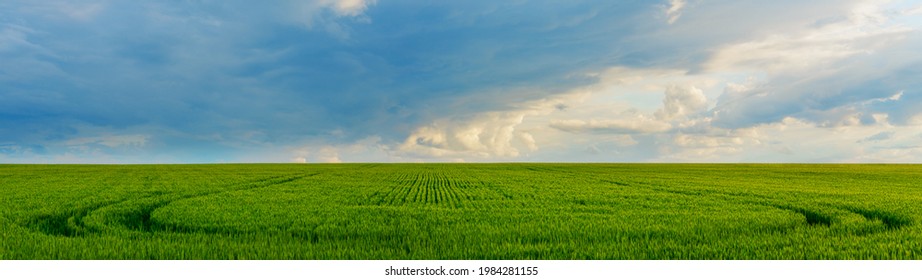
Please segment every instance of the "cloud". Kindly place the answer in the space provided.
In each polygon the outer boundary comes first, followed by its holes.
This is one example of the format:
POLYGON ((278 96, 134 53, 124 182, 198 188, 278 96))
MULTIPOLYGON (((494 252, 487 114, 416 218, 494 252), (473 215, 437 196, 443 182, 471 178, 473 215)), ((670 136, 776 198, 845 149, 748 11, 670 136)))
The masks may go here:
MULTIPOLYGON (((915 101, 903 102, 899 93, 915 84, 906 75, 919 65, 922 57, 907 54, 907 50, 920 43, 912 34, 918 33, 914 28, 901 24, 893 13, 881 9, 875 1, 854 3, 844 16, 809 27, 778 34, 769 34, 762 38, 725 46, 715 52, 705 66, 708 71, 746 71, 760 73, 765 77, 758 82, 727 89, 714 110, 716 124, 726 127, 739 127, 778 121, 789 115, 829 123, 840 123, 837 119, 849 110, 849 115, 868 118, 877 110, 887 106, 891 112, 900 105, 871 105, 876 102, 898 102, 907 106, 915 101)), ((908 116, 899 113, 896 122, 904 122, 908 116)))
POLYGON ((101 13, 105 11, 108 5, 105 1, 100 1, 94 0, 77 2, 62 0, 50 0, 37 2, 31 1, 20 2, 11 6, 16 12, 40 14, 45 18, 62 19, 77 21, 90 21, 96 19, 101 13))
POLYGON ((335 17, 358 17, 363 15, 368 8, 376 3, 376 0, 313 0, 311 1, 287 1, 290 5, 291 10, 305 25, 310 26, 314 24, 318 16, 322 16, 324 11, 331 11, 335 17))
POLYGON ((537 151, 538 147, 534 138, 533 135, 527 132, 521 132, 516 134, 519 139, 529 151, 537 151))
POLYGON ((906 27, 892 26, 881 27, 856 19, 852 21, 846 21, 817 28, 801 34, 774 34, 760 40, 750 41, 726 46, 714 53, 704 67, 710 71, 717 71, 729 69, 757 69, 771 73, 778 73, 794 71, 798 73, 827 66, 834 62, 854 56, 872 54, 874 50, 883 48, 905 37, 912 30, 906 27))
POLYGON ((356 16, 360 15, 370 6, 375 4, 376 0, 339 0, 335 2, 335 9, 336 13, 342 16, 356 16))
POLYGON ((8 161, 216 162, 427 161, 545 160, 550 161, 776 161, 870 160, 912 145, 906 136, 920 121, 922 61, 916 3, 857 0, 779 1, 566 1, 452 1, 438 2, 334 0, 286 1, 271 5, 234 0, 169 2, 69 1, 5 1, 0 4, 0 108, 0 139, 8 161), (884 132, 894 132, 891 139, 857 142, 884 132), (850 143, 834 145, 836 139, 850 143))
POLYGON ((911 125, 922 125, 922 113, 918 113, 909 119, 908 124, 911 125))
POLYGON ((342 161, 340 158, 339 154, 334 148, 330 147, 321 148, 317 153, 316 157, 318 162, 325 163, 341 163, 342 161))
POLYGON ((666 16, 668 17, 667 22, 671 24, 675 23, 681 15, 682 11, 686 4, 686 0, 669 0, 669 5, 666 11, 666 16))
MULTIPOLYGON (((89 20, 73 22, 47 16, 32 2, 5 2, 0 22, 10 30, 3 45, 0 79, 17 81, 1 83, 3 122, 4 140, 59 145, 50 139, 94 137, 98 135, 81 131, 80 127, 100 127, 113 136, 149 131, 170 131, 166 134, 153 133, 146 148, 181 156, 211 142, 211 152, 198 152, 191 161, 217 161, 240 156, 221 156, 235 150, 245 155, 252 146, 288 146, 311 138, 317 141, 353 141, 377 134, 387 142, 400 143, 422 126, 444 119, 508 110, 512 105, 548 97, 596 81, 585 73, 609 67, 612 46, 617 46, 628 17, 595 15, 628 15, 653 6, 630 3, 559 3, 555 9, 539 2, 442 2, 424 7, 411 2, 339 1, 285 2, 276 6, 237 1, 169 3, 156 1, 142 3, 110 1, 89 20), (331 138, 325 132, 337 129, 344 131, 342 138, 331 138)), ((541 138, 522 130, 509 138, 520 155, 538 148, 541 138)), ((510 154, 510 149, 489 147, 491 151, 510 154)))
MULTIPOLYGON (((704 112, 708 105, 707 98, 701 89, 690 85, 670 85, 665 87, 665 92, 662 102, 662 107, 657 110, 652 115, 641 112, 634 108, 621 111, 621 113, 613 114, 608 113, 608 119, 598 119, 598 112, 587 120, 581 119, 554 120, 549 123, 550 127, 564 132, 575 133, 630 134, 645 134, 663 132, 671 129, 682 121, 704 112)), ((646 76, 632 76, 632 71, 620 68, 606 71, 606 78, 602 79, 600 83, 601 87, 594 87, 597 96, 611 88, 644 82, 653 78, 646 76)), ((681 76, 685 73, 664 71, 641 71, 647 73, 661 73, 657 75, 666 75, 681 76)), ((651 90, 659 90, 660 86, 645 85, 651 90)))
POLYGON ((544 141, 555 141, 551 139, 544 139, 547 117, 556 113, 567 112, 567 110, 560 110, 561 105, 567 106, 581 102, 587 96, 585 89, 575 89, 568 92, 540 99, 508 104, 509 109, 475 113, 464 116, 438 119, 429 124, 419 126, 400 143, 391 147, 396 156, 404 158, 415 158, 458 161, 511 159, 523 156, 541 150, 540 143, 544 141))
POLYGON ((0 144, 0 154, 8 156, 22 156, 39 155, 47 153, 47 151, 44 146, 38 145, 30 145, 24 146, 13 144, 0 144))
POLYGON ((889 139, 893 137, 894 133, 895 132, 889 131, 884 131, 886 132, 881 132, 868 137, 857 141, 859 142, 857 143, 875 142, 879 142, 880 141, 889 139))
POLYGON ((918 163, 920 158, 922 158, 922 147, 918 146, 908 146, 906 147, 898 147, 880 148, 865 154, 862 154, 852 159, 850 162, 867 163, 867 162, 884 163, 918 163))
POLYGON ((84 21, 93 19, 105 8, 104 4, 99 2, 79 5, 80 4, 66 2, 59 5, 61 5, 58 11, 62 11, 71 18, 84 21))
POLYGON ((341 39, 348 39, 350 36, 349 26, 337 22, 339 18, 347 18, 356 20, 359 22, 370 22, 369 18, 364 16, 365 11, 372 5, 376 4, 376 0, 317 0, 313 1, 290 1, 290 12, 289 16, 292 21, 308 28, 319 26, 331 34, 341 39), (332 12, 332 16, 328 16, 327 11, 332 12))
POLYGON ((915 7, 903 10, 902 13, 904 15, 918 15, 922 14, 922 6, 917 6, 915 7))
POLYGON ((681 147, 708 148, 723 147, 730 147, 743 144, 742 138, 738 136, 726 136, 722 135, 718 136, 710 135, 699 135, 677 134, 674 139, 675 144, 681 147))
POLYGON ((289 148, 286 152, 278 154, 271 154, 279 151, 258 151, 258 153, 250 156, 244 157, 244 160, 250 162, 282 162, 305 163, 331 163, 354 162, 385 161, 405 161, 402 159, 392 155, 388 147, 381 142, 381 138, 377 136, 371 136, 349 143, 313 143, 301 145, 293 148, 289 148))
POLYGON ((406 141, 397 149, 402 152, 422 156, 445 157, 469 157, 480 158, 501 157, 515 157, 521 155, 515 140, 519 140, 521 144, 531 150, 538 149, 531 134, 516 131, 516 126, 522 123, 526 113, 518 112, 509 113, 487 113, 479 114, 472 119, 464 120, 447 120, 437 121, 430 125, 420 127, 408 136, 406 141))
POLYGON ((666 90, 662 108, 655 113, 656 117, 662 120, 671 120, 680 117, 702 112, 706 110, 708 105, 707 99, 702 90, 692 86, 681 86, 671 85, 666 90))
POLYGON ((24 27, 16 25, 7 25, 0 29, 0 51, 5 52, 9 52, 21 48, 36 49, 40 49, 40 48, 26 39, 27 34, 35 31, 33 31, 24 27))
POLYGON ((637 114, 627 113, 623 119, 592 120, 561 120, 550 123, 550 127, 563 131, 573 133, 605 133, 622 134, 645 133, 663 132, 671 128, 671 124, 663 122, 642 114, 637 114))
POLYGON ((82 137, 70 139, 64 142, 66 145, 73 146, 100 145, 111 148, 124 147, 143 147, 151 136, 145 135, 139 135, 113 135, 90 137, 82 137))
MULTIPOLYGON (((915 30, 896 23, 889 12, 880 9, 876 3, 855 1, 836 6, 834 13, 842 16, 809 17, 799 13, 797 21, 767 27, 717 46, 700 64, 683 71, 681 62, 668 67, 618 66, 595 72, 596 83, 588 87, 592 93, 588 104, 568 103, 565 109, 542 115, 527 116, 523 123, 542 121, 551 131, 532 131, 544 144, 538 153, 547 151, 547 146, 582 145, 581 153, 588 147, 591 155, 613 154, 618 148, 601 148, 602 136, 620 135, 635 138, 633 150, 656 151, 652 154, 618 154, 620 160, 705 161, 851 161, 882 149, 866 147, 869 142, 858 141, 886 131, 911 129, 902 125, 913 115, 896 117, 892 114, 919 100, 905 90, 914 84, 908 78, 919 57, 908 53, 908 48, 919 44, 908 36, 915 30), (647 106, 654 90, 665 94, 660 107, 647 106), (579 140, 562 138, 554 133, 581 134, 579 140), (853 144, 835 144, 850 138, 853 144), (710 108, 709 100, 716 100, 716 107, 710 108)), ((876 144, 892 147, 901 140, 889 139, 876 144)))

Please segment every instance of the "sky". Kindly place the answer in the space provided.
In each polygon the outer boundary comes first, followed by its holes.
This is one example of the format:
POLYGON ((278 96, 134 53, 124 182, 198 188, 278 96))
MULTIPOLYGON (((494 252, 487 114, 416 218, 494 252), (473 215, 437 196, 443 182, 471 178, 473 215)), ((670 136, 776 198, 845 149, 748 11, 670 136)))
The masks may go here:
POLYGON ((838 0, 795 1, 679 0, 649 1, 479 1, 333 0, 290 1, 194 0, 115 1, 111 0, 0 1, 0 163, 432 162, 818 162, 851 163, 879 162, 922 163, 922 1, 838 0))

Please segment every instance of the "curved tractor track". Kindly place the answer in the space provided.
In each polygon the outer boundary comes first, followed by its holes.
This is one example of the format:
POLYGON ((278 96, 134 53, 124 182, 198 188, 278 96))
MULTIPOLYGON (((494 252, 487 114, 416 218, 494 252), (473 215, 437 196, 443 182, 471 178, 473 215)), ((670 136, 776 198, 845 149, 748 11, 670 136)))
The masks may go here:
MULTIPOLYGON (((633 186, 642 187, 654 191, 699 198, 703 197, 723 199, 729 202, 767 206, 782 210, 794 212, 804 217, 805 223, 809 226, 820 226, 829 227, 834 225, 840 221, 834 216, 807 207, 780 202, 770 197, 753 194, 742 194, 709 190, 680 190, 672 189, 666 186, 637 182, 620 182, 604 180, 602 182, 623 187, 633 186)), ((912 219, 899 214, 881 210, 865 209, 853 206, 832 205, 828 204, 822 206, 832 209, 859 215, 864 218, 864 222, 869 223, 881 222, 886 230, 896 230, 913 224, 912 219)))
POLYGON ((281 185, 318 174, 290 176, 279 176, 264 178, 256 180, 226 185, 221 190, 190 194, 165 194, 161 192, 131 199, 127 198, 115 201, 97 204, 72 210, 64 213, 37 216, 27 222, 23 226, 48 235, 67 237, 78 237, 96 233, 105 230, 112 225, 138 232, 151 232, 171 229, 171 227, 160 225, 151 220, 151 214, 158 209, 178 201, 216 195, 230 192, 251 190, 281 185), (88 217, 101 210, 121 206, 130 203, 138 203, 142 207, 133 207, 126 211, 116 212, 100 223, 88 222, 88 217))

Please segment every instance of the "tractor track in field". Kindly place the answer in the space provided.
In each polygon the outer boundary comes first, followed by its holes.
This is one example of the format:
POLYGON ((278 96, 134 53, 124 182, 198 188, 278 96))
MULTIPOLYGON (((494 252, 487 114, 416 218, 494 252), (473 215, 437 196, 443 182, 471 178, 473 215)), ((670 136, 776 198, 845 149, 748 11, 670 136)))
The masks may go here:
POLYGON ((76 209, 63 213, 37 216, 20 225, 48 235, 64 237, 78 237, 97 232, 103 229, 93 225, 88 225, 85 220, 91 214, 102 209, 130 202, 145 201, 140 208, 135 208, 130 211, 118 213, 122 219, 116 223, 134 231, 149 232, 160 229, 171 229, 176 227, 158 224, 151 220, 151 214, 158 209, 178 201, 203 197, 231 192, 252 190, 274 186, 292 182, 301 179, 319 174, 292 176, 276 176, 249 181, 229 184, 222 186, 222 188, 232 188, 208 192, 182 195, 158 193, 134 198, 126 198, 114 201, 96 204, 76 209))
MULTIPOLYGON (((709 190, 701 190, 691 191, 671 189, 665 186, 647 183, 635 182, 630 183, 605 180, 601 180, 601 182, 612 184, 624 187, 631 186, 639 186, 649 190, 674 194, 692 197, 704 197, 717 198, 736 203, 742 203, 756 205, 767 206, 782 210, 795 212, 803 216, 808 226, 831 226, 837 220, 833 216, 817 211, 802 207, 772 202, 773 198, 767 196, 756 194, 742 194, 709 190), (754 199, 760 199, 765 201, 759 201, 754 199)), ((884 225, 887 230, 894 230, 913 224, 910 218, 894 213, 885 211, 861 208, 852 206, 846 206, 826 204, 828 207, 853 213, 862 216, 868 222, 880 221, 884 225)))
MULTIPOLYGON (((199 232, 218 233, 222 231, 216 231, 212 232, 203 228, 193 228, 174 225, 165 225, 157 223, 151 220, 152 213, 158 209, 179 201, 204 197, 237 191, 245 191, 271 187, 288 183, 301 179, 318 175, 314 174, 295 176, 278 176, 260 180, 256 180, 256 182, 267 182, 269 183, 254 186, 228 190, 217 191, 198 194, 186 195, 179 196, 178 198, 151 204, 146 207, 140 208, 140 211, 133 211, 129 214, 132 219, 126 219, 129 221, 135 221, 138 223, 122 224, 131 229, 146 232, 160 230, 164 230, 174 232, 199 232)), ((253 183, 251 182, 245 184, 253 183)))

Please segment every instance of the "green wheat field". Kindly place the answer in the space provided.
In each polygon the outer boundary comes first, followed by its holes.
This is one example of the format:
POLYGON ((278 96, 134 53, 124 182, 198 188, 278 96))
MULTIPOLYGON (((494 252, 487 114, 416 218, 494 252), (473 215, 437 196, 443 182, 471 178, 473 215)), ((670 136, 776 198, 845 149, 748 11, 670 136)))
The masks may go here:
POLYGON ((326 164, 132 165, 0 165, 0 259, 506 259, 922 259, 922 165, 638 164, 326 164))

